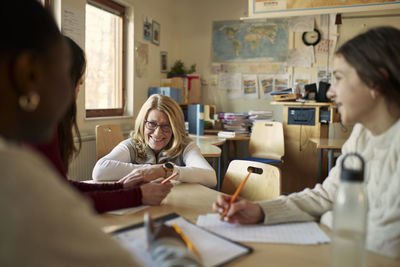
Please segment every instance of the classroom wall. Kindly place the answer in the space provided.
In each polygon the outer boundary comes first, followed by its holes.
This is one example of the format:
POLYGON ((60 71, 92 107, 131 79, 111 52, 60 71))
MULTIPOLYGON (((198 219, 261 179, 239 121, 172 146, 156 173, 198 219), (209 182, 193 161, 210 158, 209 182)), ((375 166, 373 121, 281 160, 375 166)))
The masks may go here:
MULTIPOLYGON (((277 105, 270 105, 270 100, 260 99, 237 99, 229 100, 225 91, 217 89, 218 77, 211 73, 211 53, 212 31, 212 22, 219 20, 239 20, 239 18, 247 16, 247 0, 204 0, 200 1, 194 0, 175 0, 179 14, 176 19, 183 22, 178 24, 179 31, 178 44, 180 51, 179 55, 186 65, 197 64, 197 69, 202 78, 203 88, 203 103, 213 104, 217 105, 217 111, 238 112, 245 112, 249 110, 274 110, 274 120, 281 121, 283 120, 282 116, 283 110, 281 106, 277 105)), ((399 27, 400 23, 400 9, 394 10, 374 12, 347 13, 343 14, 342 24, 338 28, 339 34, 337 44, 339 45, 353 36, 368 28, 380 25, 390 25, 399 27)), ((289 33, 289 48, 296 48, 304 46, 301 40, 302 33, 289 33)), ((288 68, 288 72, 292 74, 301 73, 311 73, 312 79, 316 81, 315 68, 288 68)), ((336 136, 341 135, 341 126, 331 128, 336 136)), ((332 67, 332 57, 329 61, 330 70, 332 67)), ((319 16, 316 16, 317 28, 319 21, 319 16)), ((320 65, 326 64, 322 61, 320 65)))
MULTIPOLYGON (((133 67, 128 74, 133 84, 128 95, 128 102, 130 102, 130 116, 119 118, 97 119, 86 119, 84 105, 85 99, 83 86, 77 100, 78 108, 78 123, 84 142, 81 154, 73 163, 71 177, 82 180, 91 178, 91 170, 95 163, 94 129, 97 124, 119 124, 126 135, 133 128, 134 120, 141 106, 147 98, 147 88, 153 86, 160 86, 160 78, 165 78, 165 74, 160 72, 160 51, 168 51, 168 68, 178 59, 182 59, 186 66, 197 64, 197 73, 202 77, 203 103, 216 104, 218 112, 224 111, 231 112, 242 112, 250 110, 274 110, 274 120, 282 121, 283 110, 280 105, 270 105, 269 100, 259 99, 240 99, 228 100, 225 91, 217 90, 218 76, 211 73, 211 44, 212 22, 218 20, 238 20, 242 17, 247 16, 247 0, 142 0, 115 0, 118 2, 131 8, 133 17, 133 27, 132 32, 135 44, 138 42, 147 43, 149 47, 149 54, 148 77, 140 78, 135 77, 133 67), (143 40, 143 20, 147 15, 161 24, 160 47, 143 40)), ((367 28, 380 25, 400 26, 400 10, 391 10, 391 11, 350 14, 343 14, 343 23, 339 28, 339 34, 338 45, 367 28)), ((84 15, 86 0, 54 0, 60 7, 66 6, 81 10, 84 15)), ((339 137, 348 135, 350 131, 337 124, 330 131, 330 136, 339 137)), ((289 34, 289 48, 302 46, 300 32, 295 34, 289 34)), ((314 73, 313 69, 295 68, 292 73, 314 73)), ((84 37, 76 42, 84 47, 84 37)), ((84 16, 80 24, 84 27, 84 16)), ((129 52, 133 55, 133 47, 129 52)))

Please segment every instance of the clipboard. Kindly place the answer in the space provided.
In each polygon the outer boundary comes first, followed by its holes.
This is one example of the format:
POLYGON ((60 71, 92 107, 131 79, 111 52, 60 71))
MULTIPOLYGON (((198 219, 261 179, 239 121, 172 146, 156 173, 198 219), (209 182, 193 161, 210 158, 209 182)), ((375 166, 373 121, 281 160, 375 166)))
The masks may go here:
MULTIPOLYGON (((200 253, 203 265, 207 267, 222 266, 240 257, 250 254, 253 250, 252 248, 231 240, 209 231, 192 223, 175 213, 171 213, 154 219, 154 223, 165 223, 169 225, 176 222, 196 247, 200 253)), ((111 233, 116 240, 133 255, 137 262, 144 266, 153 266, 150 256, 146 249, 147 248, 146 235, 143 222, 114 231, 111 233)))

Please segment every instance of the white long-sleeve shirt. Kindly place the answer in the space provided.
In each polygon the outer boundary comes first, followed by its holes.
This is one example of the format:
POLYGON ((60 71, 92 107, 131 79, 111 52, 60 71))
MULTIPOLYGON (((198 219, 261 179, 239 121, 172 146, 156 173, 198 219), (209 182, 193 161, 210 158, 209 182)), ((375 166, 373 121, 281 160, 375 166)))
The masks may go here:
MULTIPOLYGON (((132 154, 125 140, 116 146, 109 154, 98 160, 93 170, 92 178, 97 181, 114 180, 119 180, 136 168, 144 167, 144 164, 135 164, 136 159, 132 159, 132 154)), ((216 172, 202 155, 199 148, 196 143, 192 141, 185 148, 182 155, 184 166, 175 166, 179 174, 175 180, 183 182, 194 183, 199 183, 211 187, 216 185, 216 172)), ((147 149, 146 152, 155 154, 150 149, 147 149)), ((159 162, 151 162, 151 164, 156 164, 159 162)), ((156 159, 153 154, 152 158, 156 159)))
MULTIPOLYGON (((391 128, 381 135, 375 136, 367 129, 359 124, 355 126, 351 135, 342 148, 342 156, 338 158, 336 166, 330 171, 329 175, 322 185, 318 184, 312 189, 306 189, 301 192, 292 194, 288 196, 282 196, 276 199, 258 202, 265 213, 265 223, 270 224, 285 222, 318 220, 324 214, 321 220, 324 224, 324 218, 328 218, 333 206, 340 179, 340 167, 344 155, 351 152, 359 153, 365 159, 365 184, 369 207, 367 219, 367 249, 394 258, 400 258, 400 119, 391 128)), ((348 163, 346 159, 346 164, 351 163, 350 158, 348 163)), ((327 225, 332 224, 325 221, 327 225)))

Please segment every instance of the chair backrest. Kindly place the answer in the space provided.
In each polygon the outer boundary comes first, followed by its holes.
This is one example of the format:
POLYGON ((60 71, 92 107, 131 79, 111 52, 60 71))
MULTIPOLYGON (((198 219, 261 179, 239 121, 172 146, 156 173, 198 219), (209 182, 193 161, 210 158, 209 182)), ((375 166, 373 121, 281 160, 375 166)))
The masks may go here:
POLYGON ((254 123, 249 143, 249 152, 251 157, 264 158, 280 160, 284 155, 284 140, 283 127, 281 122, 258 121, 254 123))
POLYGON ((95 130, 96 134, 96 160, 97 160, 108 154, 112 149, 122 141, 123 141, 123 136, 119 125, 97 125, 95 130))
POLYGON ((242 160, 234 160, 230 162, 224 178, 221 191, 232 195, 248 173, 247 168, 251 166, 263 169, 263 174, 251 174, 241 191, 239 195, 240 196, 252 201, 264 200, 278 197, 281 193, 281 173, 279 168, 275 166, 258 162, 242 160))

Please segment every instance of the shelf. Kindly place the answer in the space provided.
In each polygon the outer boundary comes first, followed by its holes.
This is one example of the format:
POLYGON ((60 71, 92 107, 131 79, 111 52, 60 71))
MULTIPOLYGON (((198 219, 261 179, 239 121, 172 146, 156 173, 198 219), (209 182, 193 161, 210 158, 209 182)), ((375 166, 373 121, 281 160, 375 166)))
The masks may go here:
POLYGON ((303 106, 314 107, 322 107, 326 106, 327 107, 331 106, 335 106, 335 103, 331 102, 307 102, 281 101, 274 101, 269 104, 273 105, 277 105, 290 106, 303 106))

